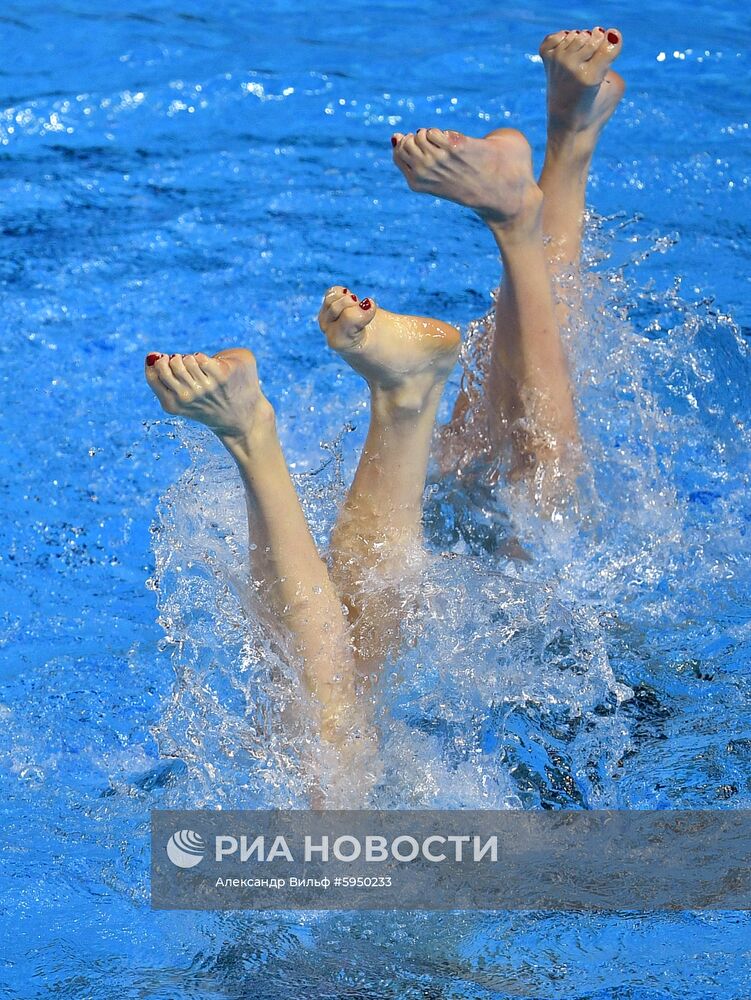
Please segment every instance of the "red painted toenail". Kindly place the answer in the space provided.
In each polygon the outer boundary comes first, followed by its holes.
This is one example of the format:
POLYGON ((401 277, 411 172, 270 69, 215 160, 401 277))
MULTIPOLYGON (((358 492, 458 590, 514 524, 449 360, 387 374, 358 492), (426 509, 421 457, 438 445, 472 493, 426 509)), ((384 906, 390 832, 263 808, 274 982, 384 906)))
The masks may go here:
POLYGON ((603 32, 604 32, 605 29, 599 26, 597 26, 596 30, 603 32))
POLYGON ((608 40, 611 44, 617 44, 619 40, 619 36, 613 32, 608 32, 607 36, 608 40))
POLYGON ((391 136, 391 141, 392 147, 396 147, 396 146, 398 142, 397 138, 395 136, 391 136))
POLYGON ((347 287, 343 288, 343 293, 341 294, 349 294, 347 287))
POLYGON ((149 353, 146 358, 146 362, 147 366, 153 366, 156 362, 161 356, 160 354, 156 353, 149 353))
POLYGON ((372 305, 371 301, 367 298, 360 302, 360 307, 364 310, 369 310, 372 305))
POLYGON ((351 294, 351 296, 352 300, 356 302, 357 301, 357 297, 355 294, 351 294))
POLYGON ((176 354, 170 354, 170 360, 177 356, 176 354))

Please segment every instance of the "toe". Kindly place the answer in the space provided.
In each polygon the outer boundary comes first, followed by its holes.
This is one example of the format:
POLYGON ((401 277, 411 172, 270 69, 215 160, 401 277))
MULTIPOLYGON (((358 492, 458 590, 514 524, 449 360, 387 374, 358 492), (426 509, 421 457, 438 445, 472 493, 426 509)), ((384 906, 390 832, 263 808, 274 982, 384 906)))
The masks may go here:
POLYGON ((593 30, 587 30, 585 33, 585 43, 583 47, 583 53, 587 59, 597 48, 601 40, 601 34, 595 29, 593 30))
POLYGON ((423 158, 430 157, 434 154, 434 149, 433 145, 429 140, 427 136, 427 129, 421 128, 415 133, 414 140, 415 145, 421 154, 423 158))
POLYGON ((608 29, 602 33, 600 42, 592 55, 591 60, 592 64, 608 64, 613 61, 620 52, 622 47, 622 35, 615 29, 608 29))
POLYGON ((567 53, 575 52, 583 43, 581 37, 581 31, 577 30, 571 30, 566 33, 566 36, 560 45, 561 51, 567 53))
POLYGON ((588 40, 584 48, 582 55, 584 60, 587 61, 593 57, 598 51, 602 45, 606 43, 606 34, 602 28, 595 27, 588 36, 588 40))
POLYGON ((169 366, 174 376, 183 388, 192 391, 197 387, 195 382, 186 367, 183 358, 182 354, 174 354, 169 361, 169 366))
POLYGON ((334 286, 326 292, 318 317, 319 325, 322 330, 326 326, 337 321, 344 309, 358 301, 358 297, 345 286, 334 286))
POLYGON ((430 144, 438 148, 447 150, 451 148, 451 142, 447 133, 435 127, 427 129, 426 136, 430 144))
POLYGON ((612 57, 610 50, 610 44, 607 39, 607 37, 604 33, 599 36, 598 42, 592 52, 587 55, 587 60, 594 65, 600 62, 607 62, 611 61, 612 57))
POLYGON ((197 352, 192 356, 201 373, 206 380, 210 381, 213 376, 209 373, 209 365, 211 358, 202 352, 197 352))
POLYGON ((333 286, 325 293, 321 309, 330 307, 341 299, 352 299, 357 301, 357 296, 345 286, 333 286))
POLYGON ((165 405, 165 398, 173 396, 172 390, 161 381, 159 371, 159 363, 161 359, 167 357, 159 353, 149 353, 145 359, 145 374, 147 382, 152 390, 158 397, 163 406, 165 405))
POLYGON ((398 165, 403 166, 413 167, 416 159, 417 151, 413 134, 410 133, 402 137, 394 151, 394 157, 398 165))
POLYGON ((590 38, 590 37, 584 30, 576 30, 573 34, 574 36, 567 50, 570 53, 576 53, 585 48, 590 38))
POLYGON ((329 309, 329 317, 331 322, 336 322, 347 308, 353 308, 358 301, 357 296, 353 293, 349 293, 340 297, 330 304, 329 309))
POLYGON ((153 391, 157 392, 161 388, 166 388, 160 380, 159 370, 162 359, 168 359, 168 356, 161 353, 152 352, 147 355, 145 359, 145 375, 148 383, 153 391))
POLYGON ((190 354, 183 356, 183 363, 187 372, 195 384, 202 388, 206 388, 210 380, 203 372, 195 355, 190 354))
POLYGON ((558 47, 566 38, 568 33, 564 30, 559 31, 548 35, 543 39, 539 51, 540 56, 544 58, 550 55, 556 47, 558 47))
POLYGON ((622 36, 619 30, 615 28, 608 28, 605 33, 605 37, 607 41, 609 55, 614 58, 618 54, 619 54, 622 47, 622 36))
POLYGON ((175 376, 170 365, 170 360, 169 355, 164 354, 153 364, 153 370, 156 374, 161 384, 175 394, 179 394, 182 388, 179 381, 175 376))
POLYGON ((377 310, 377 306, 374 300, 370 298, 365 298, 356 303, 347 300, 336 321, 328 325, 323 331, 331 348, 337 351, 345 351, 361 347, 363 342, 363 332, 373 318, 377 310))
POLYGON ((220 353, 211 357, 201 354, 196 356, 202 371, 209 379, 214 379, 217 383, 224 381, 228 373, 228 365, 220 353))

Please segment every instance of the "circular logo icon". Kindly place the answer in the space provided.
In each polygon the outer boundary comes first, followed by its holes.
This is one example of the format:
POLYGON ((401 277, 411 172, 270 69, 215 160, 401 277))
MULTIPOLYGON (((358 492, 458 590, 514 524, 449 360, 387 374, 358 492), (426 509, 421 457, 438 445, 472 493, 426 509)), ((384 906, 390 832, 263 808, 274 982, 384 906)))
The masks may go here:
POLYGON ((200 863, 204 855, 205 845, 200 835, 192 830, 181 830, 174 833, 168 841, 166 850, 170 861, 177 867, 185 869, 194 867, 200 863))

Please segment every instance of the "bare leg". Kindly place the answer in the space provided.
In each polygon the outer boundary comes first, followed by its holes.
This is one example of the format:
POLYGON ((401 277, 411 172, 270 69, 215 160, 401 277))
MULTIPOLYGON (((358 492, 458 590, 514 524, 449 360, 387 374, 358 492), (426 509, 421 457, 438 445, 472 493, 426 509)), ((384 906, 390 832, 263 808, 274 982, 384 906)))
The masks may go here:
POLYGON ((596 28, 585 31, 560 31, 546 37, 539 48, 547 76, 547 104, 548 124, 545 160, 538 184, 545 195, 543 207, 543 229, 550 242, 550 263, 555 272, 578 266, 580 255, 586 188, 591 162, 600 133, 614 111, 624 92, 624 80, 609 67, 622 50, 622 36, 618 30, 596 28))
POLYGON ((351 614, 359 669, 366 678, 375 679, 384 659, 398 648, 402 614, 400 588, 415 556, 419 555, 422 538, 422 503, 432 434, 441 392, 458 356, 459 336, 457 329, 434 319, 394 314, 379 308, 371 299, 358 300, 357 296, 338 285, 327 292, 318 320, 329 344, 368 382, 371 396, 370 425, 358 468, 332 534, 331 547, 332 576, 351 614))
MULTIPOLYGON (((555 318, 560 328, 570 325, 572 308, 577 309, 578 284, 576 280, 563 287, 564 278, 572 274, 575 280, 580 258, 586 187, 590 164, 600 134, 626 89, 622 78, 609 68, 622 49, 622 37, 618 30, 595 28, 590 31, 560 31, 545 38, 540 49, 548 80, 548 138, 544 166, 538 184, 543 193, 542 222, 549 272, 554 283, 555 318)), ((479 334, 480 365, 486 380, 484 389, 464 383, 457 399, 452 420, 444 434, 444 457, 447 464, 460 467, 468 462, 467 449, 475 456, 491 460, 496 450, 495 435, 490 434, 483 414, 477 413, 479 400, 484 410, 490 396, 490 414, 505 411, 494 402, 504 395, 501 360, 509 330, 519 329, 518 293, 507 269, 496 301, 494 345, 485 352, 483 332, 479 334)), ((510 248, 501 254, 507 266, 514 255, 510 248)), ((524 458, 517 447, 518 469, 524 469, 524 458)), ((516 425, 527 433, 529 420, 516 425)), ((517 412, 523 416, 525 407, 516 405, 517 412)), ((544 471, 544 463, 536 469, 544 471)))
MULTIPOLYGON (((510 451, 510 477, 524 479, 547 510, 554 504, 562 482, 567 487, 575 465, 568 459, 577 439, 577 427, 568 368, 556 318, 542 232, 543 194, 533 180, 530 148, 522 133, 505 129, 493 132, 483 139, 473 139, 456 133, 431 129, 404 136, 397 134, 393 157, 413 190, 446 198, 473 209, 487 223, 499 248, 504 267, 505 281, 497 302, 496 329, 486 379, 486 437, 478 449, 491 456, 510 451)), ((475 442, 464 442, 464 447, 478 447, 475 442)))
POLYGON ((145 370, 147 380, 166 412, 197 420, 210 428, 234 458, 244 484, 251 537, 256 541, 250 552, 251 572, 271 624, 282 625, 293 656, 303 664, 303 681, 320 706, 318 726, 322 739, 340 750, 352 745, 351 730, 358 725, 353 652, 341 603, 311 536, 286 465, 276 431, 273 409, 260 390, 254 356, 241 348, 225 350, 211 358, 201 353, 190 355, 148 355, 145 370))

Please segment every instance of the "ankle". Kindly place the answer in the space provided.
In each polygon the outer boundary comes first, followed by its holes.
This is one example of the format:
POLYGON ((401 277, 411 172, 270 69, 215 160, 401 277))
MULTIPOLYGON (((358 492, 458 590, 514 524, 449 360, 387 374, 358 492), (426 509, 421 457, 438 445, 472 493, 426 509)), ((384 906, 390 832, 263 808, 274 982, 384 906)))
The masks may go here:
POLYGON ((485 221, 500 246, 534 241, 542 237, 542 214, 544 198, 543 191, 535 184, 530 184, 524 195, 521 209, 512 217, 507 220, 501 221, 486 218, 485 221))
POLYGON ((371 413, 380 423, 389 425, 415 422, 427 415, 432 420, 435 415, 445 382, 436 383, 433 379, 429 381, 418 378, 412 378, 397 386, 387 388, 370 383, 371 399, 371 413))
POLYGON ((569 170, 572 166, 580 171, 588 171, 596 147, 598 135, 597 131, 591 128, 580 130, 573 129, 564 125, 557 126, 549 120, 547 134, 545 158, 545 165, 543 169, 564 163, 569 170))
POLYGON ((239 465, 251 460, 264 452, 271 445, 278 442, 275 414, 272 405, 263 397, 255 407, 251 419, 245 428, 226 432, 216 432, 219 439, 239 465))

